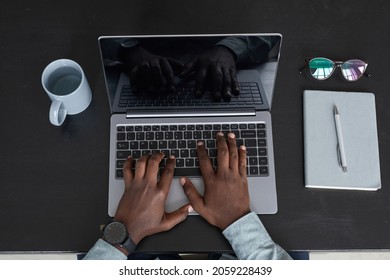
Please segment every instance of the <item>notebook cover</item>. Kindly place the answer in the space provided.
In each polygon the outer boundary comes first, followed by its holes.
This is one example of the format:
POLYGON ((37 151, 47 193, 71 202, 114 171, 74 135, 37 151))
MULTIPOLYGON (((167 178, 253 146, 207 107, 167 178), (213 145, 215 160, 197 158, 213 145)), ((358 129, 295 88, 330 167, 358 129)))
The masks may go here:
POLYGON ((347 189, 360 190, 377 190, 381 187, 379 153, 377 131, 375 101, 374 93, 362 92, 342 92, 305 90, 304 95, 304 147, 305 169, 305 187, 312 188, 347 189), (347 164, 347 172, 343 172, 340 164, 334 112, 335 104, 338 108, 347 164))

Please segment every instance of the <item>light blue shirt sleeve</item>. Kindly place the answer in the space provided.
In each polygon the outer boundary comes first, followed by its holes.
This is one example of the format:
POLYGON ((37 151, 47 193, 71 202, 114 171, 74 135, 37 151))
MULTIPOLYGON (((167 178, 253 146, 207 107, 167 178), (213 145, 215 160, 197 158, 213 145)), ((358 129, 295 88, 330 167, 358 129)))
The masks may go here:
MULTIPOLYGON (((246 215, 235 222, 224 230, 223 234, 230 243, 238 259, 247 260, 291 260, 291 257, 280 246, 273 242, 257 215, 253 212, 246 215)), ((99 239, 83 259, 86 260, 125 260, 128 258, 125 255, 113 246, 101 239, 99 239)))
POLYGON ((101 239, 99 239, 83 259, 84 260, 126 260, 127 256, 125 255, 120 251, 116 248, 105 241, 101 239))
POLYGON ((238 220, 232 224, 223 231, 224 235, 230 243, 238 259, 247 260, 291 260, 291 258, 285 250, 284 250, 272 240, 257 215, 253 211, 238 220))

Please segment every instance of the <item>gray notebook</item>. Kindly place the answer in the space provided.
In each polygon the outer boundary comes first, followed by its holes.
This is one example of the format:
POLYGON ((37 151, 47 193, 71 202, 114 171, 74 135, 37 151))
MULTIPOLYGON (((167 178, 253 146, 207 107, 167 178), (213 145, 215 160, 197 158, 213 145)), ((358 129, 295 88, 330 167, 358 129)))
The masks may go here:
POLYGON ((305 185, 309 188, 328 188, 333 189, 374 190, 381 188, 379 155, 376 118, 375 99, 374 94, 363 92, 342 92, 305 90, 304 95, 304 145, 305 167, 305 185), (335 113, 339 113, 336 119, 335 113))

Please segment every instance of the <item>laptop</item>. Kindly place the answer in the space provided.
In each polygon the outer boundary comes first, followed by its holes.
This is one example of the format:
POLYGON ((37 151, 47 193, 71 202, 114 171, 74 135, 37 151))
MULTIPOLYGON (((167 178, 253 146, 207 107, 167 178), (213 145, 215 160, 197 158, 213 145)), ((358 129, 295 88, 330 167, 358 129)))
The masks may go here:
MULTIPOLYGON (((114 216, 119 202, 124 191, 123 164, 130 154, 136 162, 142 155, 163 152, 167 157, 172 154, 176 157, 175 173, 166 202, 166 212, 172 212, 188 202, 179 182, 181 176, 188 176, 201 194, 205 191, 196 154, 196 142, 201 140, 205 143, 212 165, 217 168, 215 135, 218 131, 235 133, 238 147, 244 144, 247 148, 248 183, 251 209, 259 214, 273 214, 277 212, 277 198, 273 150, 272 127, 270 110, 280 52, 282 36, 278 34, 228 34, 182 35, 103 36, 98 39, 105 81, 111 110, 108 215, 114 216)), ((165 158, 161 163, 161 169, 165 164, 165 158)))

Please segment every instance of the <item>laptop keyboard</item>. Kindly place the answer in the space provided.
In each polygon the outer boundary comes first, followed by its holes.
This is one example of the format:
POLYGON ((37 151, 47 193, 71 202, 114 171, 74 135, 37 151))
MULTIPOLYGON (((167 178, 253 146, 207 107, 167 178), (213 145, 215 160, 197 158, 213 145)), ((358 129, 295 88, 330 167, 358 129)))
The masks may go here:
POLYGON ((213 167, 217 169, 217 159, 216 134, 222 131, 226 137, 229 132, 235 133, 236 137, 237 147, 245 145, 247 149, 247 172, 248 176, 269 176, 266 127, 266 123, 211 123, 209 124, 181 124, 159 125, 117 125, 117 131, 116 154, 116 178, 119 179, 123 178, 123 165, 126 159, 131 155, 135 163, 142 155, 163 152, 165 156, 160 165, 161 169, 165 166, 167 158, 171 155, 174 155, 176 159, 176 164, 174 176, 196 176, 200 175, 199 162, 196 149, 197 141, 203 141, 208 152, 213 167))
POLYGON ((260 90, 257 83, 239 83, 240 91, 240 96, 233 96, 229 102, 224 101, 212 102, 212 97, 211 92, 206 92, 202 98, 194 98, 194 88, 188 85, 184 85, 181 87, 177 86, 174 94, 148 95, 137 95, 132 92, 130 85, 123 86, 119 102, 119 107, 131 107, 160 106, 187 106, 202 107, 209 106, 244 105, 262 105, 263 101, 261 97, 260 90))

